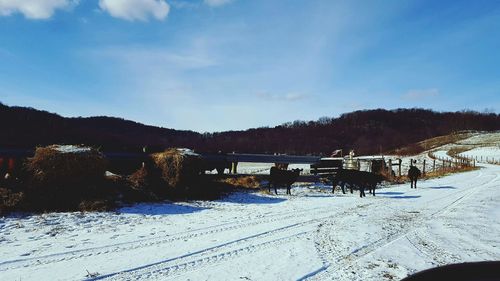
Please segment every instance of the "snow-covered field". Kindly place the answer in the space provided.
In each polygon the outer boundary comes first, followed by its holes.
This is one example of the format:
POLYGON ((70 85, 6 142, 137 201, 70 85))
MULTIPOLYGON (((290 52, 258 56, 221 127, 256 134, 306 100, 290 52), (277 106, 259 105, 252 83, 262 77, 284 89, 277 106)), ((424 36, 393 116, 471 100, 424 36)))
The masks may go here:
POLYGON ((483 163, 491 161, 492 162, 500 162, 500 146, 498 147, 493 147, 489 146, 491 147, 481 147, 472 149, 460 154, 462 156, 477 159, 478 162, 482 162, 483 163))
MULTIPOLYGON (((141 204, 106 213, 54 213, 0 218, 0 280, 270 280, 398 280, 414 272, 444 264, 468 261, 500 260, 500 165, 481 164, 482 169, 420 182, 417 190, 405 185, 386 186, 377 190, 377 195, 359 199, 359 194, 332 194, 330 188, 319 184, 310 186, 298 185, 292 189, 292 196, 286 196, 284 190, 277 196, 240 191, 218 201, 199 201, 183 203, 141 204)), ((474 157, 480 155, 489 156, 496 155, 500 134, 476 135, 460 143, 441 147, 432 152, 437 156, 445 158, 447 150, 456 145, 469 145, 471 149, 464 153, 474 157)), ((270 164, 244 164, 238 166, 239 172, 268 173, 270 164)), ((419 155, 403 158, 403 174, 411 159, 417 159, 417 166, 432 163, 427 151, 419 155)))
POLYGON ((477 133, 469 138, 459 141, 456 145, 469 149, 460 155, 473 158, 482 163, 500 163, 500 132, 491 132, 489 133, 477 133))
POLYGON ((449 161, 453 160, 453 158, 447 155, 447 150, 438 150, 433 152, 433 155, 439 159, 449 160, 449 161))
POLYGON ((331 194, 327 187, 294 187, 292 196, 273 196, 256 193, 237 193, 215 202, 168 203, 131 206, 114 213, 55 213, 31 216, 2 218, 0 222, 0 280, 83 280, 96 274, 96 279, 111 280, 286 280, 384 280, 399 279, 413 272, 442 264, 464 261, 500 260, 500 166, 486 165, 483 169, 418 183, 420 188, 411 190, 407 185, 379 189, 376 197, 359 198, 357 194, 331 194))
MULTIPOLYGON (((239 163, 237 167, 237 169, 238 173, 245 174, 269 174, 270 172, 270 168, 275 165, 272 163, 239 163)), ((303 169, 302 174, 308 174, 310 170, 310 165, 308 164, 290 164, 287 169, 297 169, 295 168, 303 169)))

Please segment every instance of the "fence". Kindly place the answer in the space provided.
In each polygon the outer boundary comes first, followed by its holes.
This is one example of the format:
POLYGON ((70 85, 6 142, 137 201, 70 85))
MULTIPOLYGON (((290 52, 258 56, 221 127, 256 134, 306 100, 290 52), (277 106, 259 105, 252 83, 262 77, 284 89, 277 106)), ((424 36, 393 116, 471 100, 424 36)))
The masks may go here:
POLYGON ((478 163, 484 163, 491 164, 500 165, 500 159, 499 157, 489 156, 468 156, 464 155, 466 156, 460 156, 465 158, 476 161, 478 163))
POLYGON ((398 159, 388 159, 386 163, 389 170, 384 172, 390 179, 405 177, 410 166, 415 166, 421 170, 422 176, 439 174, 472 168, 476 166, 476 160, 471 158, 461 156, 454 158, 446 158, 438 157, 431 153, 428 154, 430 159, 424 159, 418 163, 413 159, 406 160, 398 159))

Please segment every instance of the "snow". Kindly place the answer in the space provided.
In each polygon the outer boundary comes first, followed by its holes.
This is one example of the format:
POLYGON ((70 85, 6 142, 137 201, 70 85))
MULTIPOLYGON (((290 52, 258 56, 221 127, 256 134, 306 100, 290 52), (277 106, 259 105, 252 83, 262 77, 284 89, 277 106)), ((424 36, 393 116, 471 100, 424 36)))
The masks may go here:
POLYGON ((183 155, 187 156, 191 156, 200 157, 200 155, 196 153, 191 149, 185 148, 178 148, 177 151, 178 151, 183 155))
POLYGON ((447 154, 447 150, 438 150, 433 152, 433 155, 439 159, 444 160, 448 160, 450 161, 454 159, 447 154))
MULTIPOLYGON (((237 169, 238 173, 243 174, 269 174, 270 172, 270 168, 275 165, 272 163, 238 163, 237 169)), ((302 174, 309 174, 310 172, 310 164, 289 164, 288 168, 289 170, 298 168, 304 170, 300 173, 302 174)))
POLYGON ((465 156, 465 157, 477 159, 477 161, 485 163, 488 159, 488 161, 496 162, 500 162, 500 146, 496 146, 498 147, 481 147, 472 149, 460 154, 461 156, 465 156))
POLYGON ((91 151, 91 148, 87 147, 82 147, 71 145, 58 145, 53 148, 59 152, 64 153, 83 153, 91 151))
POLYGON ((293 196, 285 196, 283 189, 278 196, 240 192, 214 202, 199 201, 182 203, 141 204, 106 213, 54 213, 3 218, 0 222, 0 279, 6 280, 82 280, 95 273, 105 280, 231 280, 240 279, 263 280, 291 280, 304 278, 314 280, 380 280, 399 279, 419 270, 453 262, 500 259, 500 180, 500 166, 486 165, 483 169, 432 180, 420 182, 418 189, 411 190, 407 184, 378 189, 375 197, 358 198, 358 194, 332 194, 328 186, 295 186, 292 190, 293 196))
MULTIPOLYGON (((409 185, 380 186, 376 196, 359 197, 358 193, 342 195, 337 188, 332 195, 330 186, 296 184, 292 189, 292 196, 286 196, 283 189, 278 196, 257 192, 237 192, 217 201, 168 202, 127 206, 114 212, 94 213, 51 213, 36 215, 14 215, 0 219, 0 280, 249 280, 398 280, 418 271, 440 265, 467 261, 500 260, 500 165, 481 164, 481 169, 418 182, 418 189, 410 189, 409 185)), ((436 156, 450 158, 445 152, 457 145, 469 145, 471 150, 463 153, 473 156, 492 156, 497 154, 500 133, 478 134, 459 143, 440 147, 433 152, 436 156)), ((237 168, 240 173, 251 172, 266 173, 272 164, 240 163, 237 168)), ((404 174, 411 160, 416 158, 418 167, 425 159, 428 171, 432 161, 427 151, 418 155, 402 158, 404 174)), ((307 166, 290 165, 290 168, 307 166)))

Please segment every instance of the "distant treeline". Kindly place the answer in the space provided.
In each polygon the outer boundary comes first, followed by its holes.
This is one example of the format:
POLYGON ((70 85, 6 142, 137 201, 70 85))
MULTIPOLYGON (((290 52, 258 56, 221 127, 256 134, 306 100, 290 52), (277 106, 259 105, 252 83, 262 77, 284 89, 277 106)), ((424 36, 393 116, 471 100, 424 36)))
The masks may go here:
POLYGON ((140 152, 146 144, 152 152, 171 147, 186 147, 201 152, 211 152, 274 153, 328 155, 335 149, 355 149, 358 154, 370 154, 383 152, 433 137, 463 130, 472 130, 487 131, 500 130, 500 115, 493 113, 482 113, 471 111, 449 112, 438 112, 422 109, 366 110, 343 114, 337 118, 323 117, 316 121, 296 121, 273 127, 258 128, 241 131, 232 131, 213 133, 200 133, 189 131, 169 129, 145 125, 124 119, 110 117, 66 118, 49 112, 23 107, 10 107, 0 103, 0 148, 32 148, 38 145, 61 144, 84 144, 100 148, 104 151, 140 152))

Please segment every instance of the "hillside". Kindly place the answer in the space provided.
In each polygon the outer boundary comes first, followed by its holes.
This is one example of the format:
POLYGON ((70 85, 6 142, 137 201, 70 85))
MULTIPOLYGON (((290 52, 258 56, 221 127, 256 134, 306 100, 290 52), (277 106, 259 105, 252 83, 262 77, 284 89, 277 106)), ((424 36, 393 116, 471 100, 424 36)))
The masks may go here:
POLYGON ((174 146, 182 146, 199 141, 201 135, 195 132, 169 129, 145 125, 135 122, 118 118, 110 117, 68 118, 62 117, 56 114, 25 107, 11 107, 0 104, 0 124, 2 128, 0 135, 0 146, 5 147, 29 148, 39 145, 44 145, 58 143, 66 143, 85 144, 100 147, 105 150, 124 151, 140 151, 144 145, 160 148, 174 146))
POLYGON ((491 131, 500 129, 500 115, 492 113, 486 114, 468 111, 456 112, 437 112, 423 109, 367 110, 343 114, 338 118, 322 118, 316 121, 296 121, 273 127, 250 129, 243 131, 232 131, 202 134, 191 131, 169 129, 145 125, 131 121, 113 117, 65 118, 56 114, 25 107, 12 107, 0 104, 0 147, 32 148, 37 145, 59 143, 79 143, 96 146, 108 151, 138 151, 145 145, 157 150, 172 146, 193 148, 198 151, 233 151, 254 153, 327 154, 336 149, 355 149, 361 154, 379 153, 437 136, 446 135, 456 131, 469 130, 491 131))

